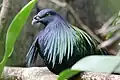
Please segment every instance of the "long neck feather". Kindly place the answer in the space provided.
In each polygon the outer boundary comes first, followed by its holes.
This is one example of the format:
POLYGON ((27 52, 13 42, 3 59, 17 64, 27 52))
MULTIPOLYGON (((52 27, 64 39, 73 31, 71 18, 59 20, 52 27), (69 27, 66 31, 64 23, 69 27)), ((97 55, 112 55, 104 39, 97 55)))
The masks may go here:
POLYGON ((73 46, 75 42, 74 38, 75 36, 75 32, 69 24, 62 20, 55 20, 55 21, 49 24, 44 31, 45 32, 44 41, 45 41, 44 44, 45 48, 44 49, 44 53, 43 51, 44 56, 47 55, 47 60, 50 62, 48 63, 52 62, 53 64, 53 68, 54 66, 56 61, 56 57, 60 58, 58 59, 58 63, 61 64, 64 57, 65 56, 67 56, 67 59, 71 58, 69 57, 72 56, 73 52, 73 46))

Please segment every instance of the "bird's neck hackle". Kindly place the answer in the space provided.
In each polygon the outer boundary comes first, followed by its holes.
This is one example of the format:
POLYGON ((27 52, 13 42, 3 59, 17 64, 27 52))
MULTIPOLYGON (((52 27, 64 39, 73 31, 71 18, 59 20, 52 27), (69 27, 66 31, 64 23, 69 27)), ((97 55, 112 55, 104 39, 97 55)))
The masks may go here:
POLYGON ((64 29, 70 27, 69 23, 66 21, 67 20, 60 15, 58 14, 55 16, 54 17, 53 21, 51 21, 47 26, 46 24, 46 28, 54 28, 52 29, 59 27, 61 28, 59 29, 64 29), (63 24, 65 26, 58 26, 62 24, 63 24), (52 25, 54 26, 51 26, 52 25))
POLYGON ((72 28, 71 25, 66 22, 63 18, 58 16, 59 17, 55 17, 53 21, 48 24, 44 30, 44 34, 42 38, 44 39, 42 39, 44 42, 43 41, 44 45, 42 45, 46 48, 44 50, 43 48, 43 53, 44 57, 46 55, 48 55, 47 59, 49 63, 51 62, 53 63, 53 67, 54 67, 57 57, 59 57, 57 61, 58 61, 58 64, 61 64, 63 60, 64 57, 67 56, 67 61, 70 57, 71 55, 72 57, 73 51, 73 47, 75 40, 75 32, 72 28))

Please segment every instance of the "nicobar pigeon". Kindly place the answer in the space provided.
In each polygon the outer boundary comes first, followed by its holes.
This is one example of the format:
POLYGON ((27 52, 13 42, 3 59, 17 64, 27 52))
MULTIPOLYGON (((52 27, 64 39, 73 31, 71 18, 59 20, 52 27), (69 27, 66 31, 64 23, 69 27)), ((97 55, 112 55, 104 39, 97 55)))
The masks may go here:
POLYGON ((45 25, 45 28, 42 30, 40 32, 37 36, 33 43, 32 44, 29 50, 29 51, 26 56, 27 64, 27 66, 29 66, 33 63, 34 63, 38 55, 40 55, 43 59, 45 63, 49 70, 56 74, 58 74, 62 71, 66 69, 71 67, 73 65, 78 61, 86 56, 93 55, 108 55, 108 53, 106 50, 102 49, 97 49, 98 43, 95 39, 82 30, 78 29, 78 28, 73 26, 66 21, 62 16, 55 11, 51 9, 43 9, 36 15, 33 18, 32 24, 34 24, 41 23, 45 25))

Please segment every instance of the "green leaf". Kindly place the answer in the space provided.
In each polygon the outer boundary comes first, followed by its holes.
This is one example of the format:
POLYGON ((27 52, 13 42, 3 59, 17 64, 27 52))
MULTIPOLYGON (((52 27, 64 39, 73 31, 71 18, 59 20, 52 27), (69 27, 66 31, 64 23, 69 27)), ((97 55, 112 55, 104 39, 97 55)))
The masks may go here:
POLYGON ((65 69, 67 70, 65 70, 59 74, 59 76, 57 80, 64 80, 68 79, 77 74, 81 71, 77 70, 65 69))
POLYGON ((113 73, 113 72, 116 73, 120 73, 120 57, 118 56, 90 56, 86 57, 80 60, 74 65, 73 65, 71 69, 74 70, 87 71, 96 72, 100 72, 113 73))
POLYGON ((1 63, 0 64, 0 72, 3 70, 4 66, 5 65, 8 58, 9 57, 10 57, 13 51, 13 48, 16 40, 23 26, 26 22, 29 15, 32 9, 37 1, 38 0, 31 0, 28 4, 24 6, 21 10, 15 17, 9 27, 7 32, 6 39, 5 50, 5 54, 3 59, 1 63))
POLYGON ((8 51, 9 53, 9 57, 12 53, 12 49, 14 46, 14 42, 15 44, 16 39, 18 36, 22 28, 26 22, 27 19, 31 11, 37 0, 31 0, 26 6, 22 8, 20 12, 16 15, 9 27, 7 32, 6 41, 6 48, 5 48, 7 53, 8 51))

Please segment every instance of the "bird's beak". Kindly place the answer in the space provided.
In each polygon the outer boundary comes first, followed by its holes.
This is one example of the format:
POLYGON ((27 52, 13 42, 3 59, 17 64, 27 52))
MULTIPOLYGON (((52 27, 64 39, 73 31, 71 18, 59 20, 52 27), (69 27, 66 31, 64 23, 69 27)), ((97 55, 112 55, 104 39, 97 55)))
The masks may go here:
POLYGON ((32 26, 33 25, 37 23, 40 23, 41 21, 41 20, 36 14, 33 18, 32 22, 32 26))
POLYGON ((32 21, 32 25, 36 24, 37 22, 38 24, 38 20, 34 19, 32 21))

